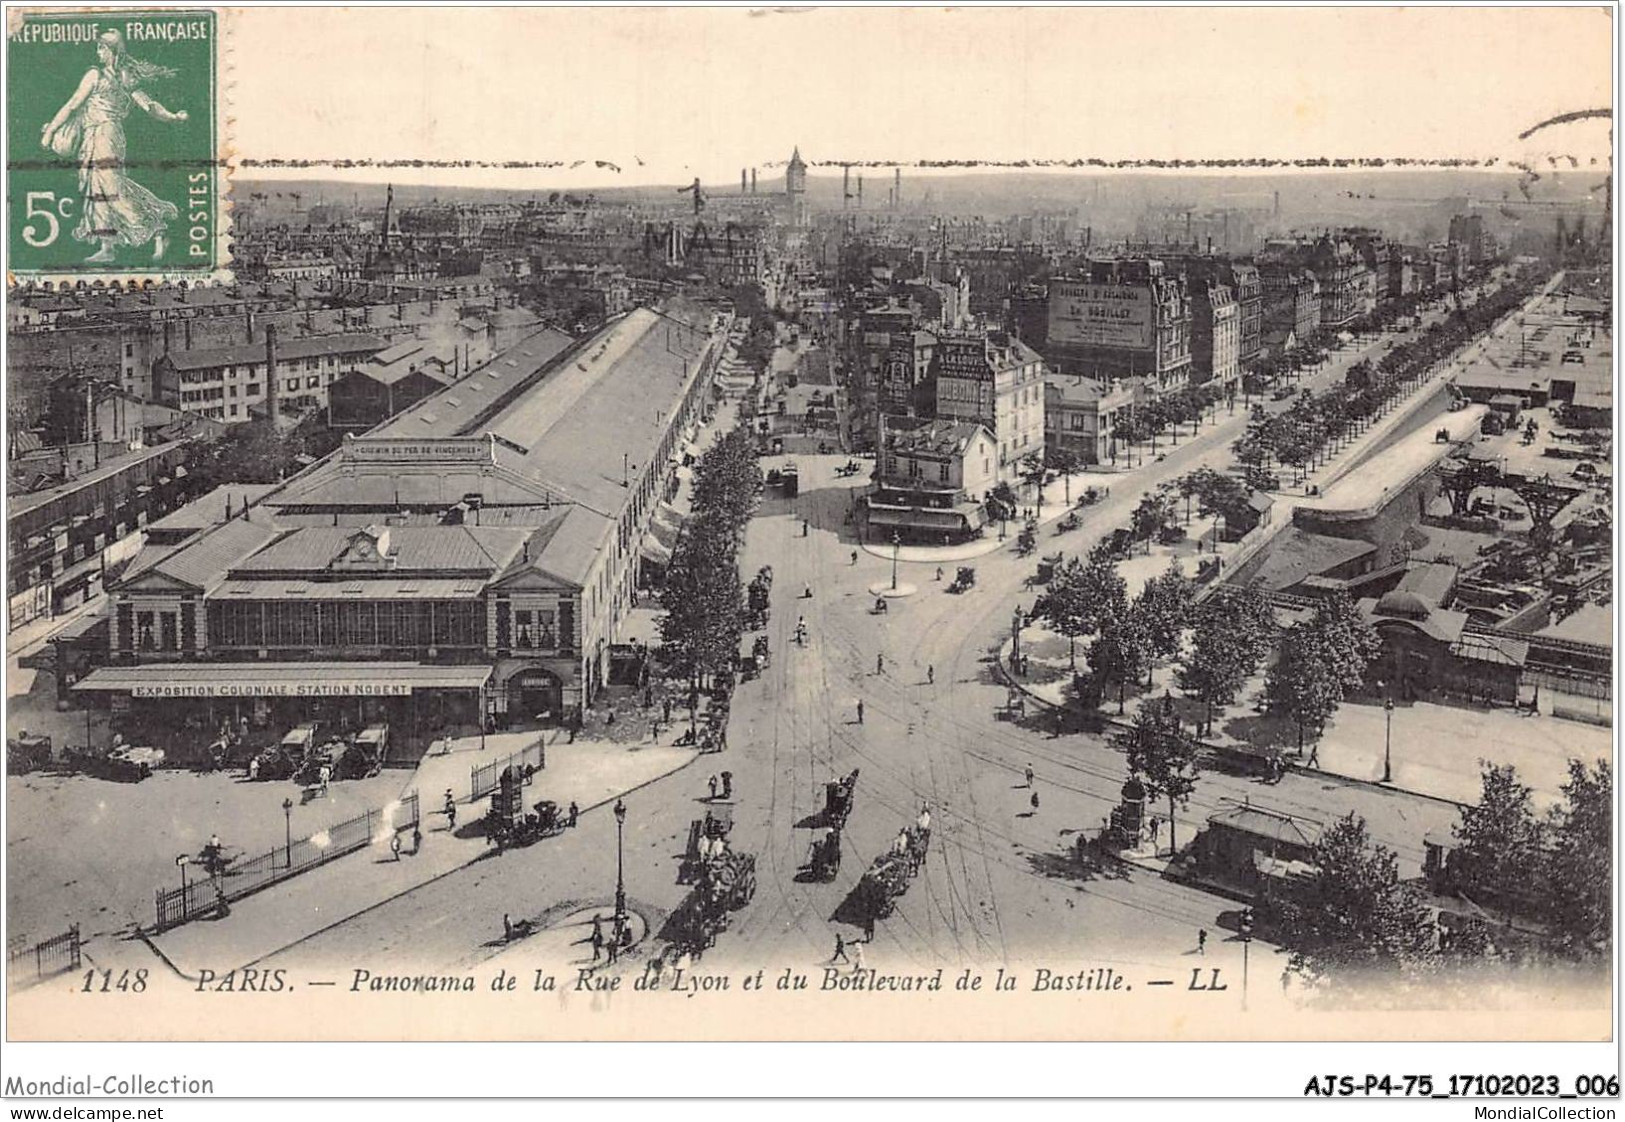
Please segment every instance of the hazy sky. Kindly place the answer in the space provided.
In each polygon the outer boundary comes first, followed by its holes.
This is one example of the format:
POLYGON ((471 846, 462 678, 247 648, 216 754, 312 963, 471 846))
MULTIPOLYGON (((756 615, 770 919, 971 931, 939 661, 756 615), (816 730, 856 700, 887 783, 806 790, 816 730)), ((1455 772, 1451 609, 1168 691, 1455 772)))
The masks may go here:
POLYGON ((255 168, 248 175, 525 187, 676 182, 699 175, 708 182, 737 183, 740 166, 755 166, 771 177, 796 144, 811 163, 846 161, 1379 157, 1511 159, 1565 152, 1604 161, 1610 148, 1606 120, 1548 129, 1523 143, 1517 133, 1556 114, 1611 106, 1611 16, 1597 8, 1006 9, 359 9, 239 9, 232 29, 234 137, 238 155, 261 160, 589 161, 576 170, 255 168))

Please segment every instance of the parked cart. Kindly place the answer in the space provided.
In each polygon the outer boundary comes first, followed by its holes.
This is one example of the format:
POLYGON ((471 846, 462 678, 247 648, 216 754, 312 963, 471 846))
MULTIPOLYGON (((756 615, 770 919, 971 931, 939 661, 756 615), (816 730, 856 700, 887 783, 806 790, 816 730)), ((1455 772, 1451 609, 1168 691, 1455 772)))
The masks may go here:
POLYGON ((523 805, 524 775, 510 765, 499 776, 497 789, 491 795, 490 808, 486 817, 486 833, 488 840, 499 848, 529 845, 544 838, 557 835, 565 829, 565 818, 556 803, 544 800, 536 803, 533 812, 526 814, 523 805))
POLYGON ((18 736, 7 740, 7 774, 24 774, 49 766, 53 757, 53 743, 50 737, 30 733, 23 729, 18 736))

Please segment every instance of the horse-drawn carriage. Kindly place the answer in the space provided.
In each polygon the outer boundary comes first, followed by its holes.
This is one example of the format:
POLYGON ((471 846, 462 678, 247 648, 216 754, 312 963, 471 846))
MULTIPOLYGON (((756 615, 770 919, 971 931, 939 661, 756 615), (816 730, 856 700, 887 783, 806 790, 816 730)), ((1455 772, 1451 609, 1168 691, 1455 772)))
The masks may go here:
POLYGON ((929 826, 917 824, 903 828, 891 847, 879 856, 864 874, 855 891, 860 906, 866 915, 875 919, 885 919, 894 912, 896 899, 906 891, 909 881, 923 867, 929 847, 930 835, 929 826))
POLYGON ((849 459, 845 464, 838 466, 835 470, 836 476, 843 478, 855 476, 862 470, 862 465, 856 460, 849 459))
POLYGON ((315 723, 305 723, 294 727, 276 744, 268 746, 255 757, 256 766, 251 767, 252 774, 259 779, 274 780, 294 778, 305 766, 308 756, 314 751, 318 727, 315 723))
POLYGON ((686 849, 678 871, 678 884, 695 883, 701 878, 706 862, 727 853, 727 840, 732 828, 732 807, 722 806, 707 810, 703 819, 692 820, 686 849))
POLYGON ((541 839, 559 834, 565 827, 565 820, 556 803, 544 800, 536 802, 533 813, 526 814, 523 807, 524 775, 510 765, 499 776, 497 789, 492 792, 490 808, 486 817, 486 833, 488 840, 499 848, 527 845, 541 839))
POLYGON ((764 634, 755 639, 750 653, 738 655, 737 663, 740 681, 749 681, 758 677, 771 663, 768 639, 764 634))
POLYGON ((806 867, 808 878, 821 883, 832 881, 838 872, 841 860, 840 827, 832 827, 820 838, 815 839, 810 848, 806 867))
POLYGON ((1228 744, 1221 743, 1209 746, 1215 761, 1221 769, 1236 774, 1255 776, 1263 782, 1271 784, 1280 782, 1286 770, 1286 761, 1282 750, 1276 746, 1256 747, 1244 743, 1228 744))
POLYGON ((755 855, 735 852, 724 848, 703 860, 697 874, 695 887, 671 915, 665 930, 674 944, 692 953, 698 953, 714 945, 717 937, 728 925, 731 913, 742 908, 753 898, 756 887, 755 855))
POLYGON ((771 569, 764 567, 751 582, 747 589, 747 626, 752 630, 765 627, 770 619, 770 595, 772 582, 771 569))
POLYGON ((68 749, 67 762, 72 768, 85 774, 118 782, 138 782, 150 776, 164 761, 166 754, 163 750, 153 747, 116 744, 110 748, 68 749))
POLYGON ((976 572, 973 567, 961 566, 957 571, 955 579, 950 585, 948 591, 956 594, 965 592, 974 587, 976 580, 976 572))
POLYGON ((852 810, 856 782, 860 771, 855 768, 844 779, 826 781, 823 823, 837 830, 843 828, 852 810))
POLYGON ((381 723, 369 726, 356 735, 343 750, 336 765, 335 777, 341 779, 364 778, 376 775, 381 771, 383 759, 388 747, 389 725, 381 723))

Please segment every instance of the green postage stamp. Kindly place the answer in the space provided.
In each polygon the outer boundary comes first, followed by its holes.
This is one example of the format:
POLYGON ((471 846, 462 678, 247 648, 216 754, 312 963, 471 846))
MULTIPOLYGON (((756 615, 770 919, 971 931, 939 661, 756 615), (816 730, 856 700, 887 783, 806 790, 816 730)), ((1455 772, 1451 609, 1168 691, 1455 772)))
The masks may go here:
POLYGON ((7 265, 10 282, 207 278, 226 264, 225 170, 221 155, 218 103, 220 54, 216 12, 204 10, 81 10, 9 11, 7 54, 8 198, 7 265))

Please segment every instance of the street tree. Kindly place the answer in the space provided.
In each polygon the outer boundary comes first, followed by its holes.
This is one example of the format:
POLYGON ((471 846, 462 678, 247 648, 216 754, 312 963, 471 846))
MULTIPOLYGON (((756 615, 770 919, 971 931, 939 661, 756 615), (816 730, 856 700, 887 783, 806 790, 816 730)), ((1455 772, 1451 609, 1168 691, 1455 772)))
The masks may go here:
POLYGON ((1149 798, 1164 798, 1168 800, 1170 849, 1177 853, 1176 816, 1178 808, 1186 805, 1195 787, 1197 744, 1185 736, 1171 697, 1165 695, 1161 700, 1149 700, 1141 706, 1131 728, 1114 736, 1114 744, 1125 752, 1129 771, 1143 782, 1149 798))
POLYGON ((1264 685, 1267 712, 1293 720, 1297 731, 1297 750, 1302 753, 1308 731, 1317 736, 1334 714, 1343 697, 1342 683, 1333 666, 1334 656, 1328 648, 1327 638, 1310 620, 1295 624, 1284 633, 1276 662, 1270 668, 1264 685))
POLYGON ((1435 930, 1416 890, 1400 880, 1396 853, 1371 841, 1365 820, 1352 812, 1325 829, 1314 845, 1313 874, 1305 879, 1287 881, 1284 892, 1265 897, 1265 916, 1280 944, 1292 953, 1287 970, 1313 982, 1329 977, 1352 978, 1393 973, 1429 954, 1435 930))
POLYGON ((1092 675, 1103 696, 1105 685, 1117 684, 1119 715, 1125 711, 1127 685, 1131 682, 1138 682, 1149 666, 1149 652, 1143 624, 1137 611, 1129 602, 1124 592, 1119 590, 1099 615, 1097 633, 1089 648, 1088 659, 1092 675))
POLYGON ((1025 485, 1034 488, 1036 496, 1035 509, 1041 509, 1043 504, 1043 489, 1050 475, 1050 470, 1041 454, 1034 453, 1021 460, 1019 471, 1020 477, 1025 485))
POLYGON ((1368 669, 1380 651, 1381 641, 1373 626, 1360 612, 1350 596, 1342 590, 1335 590, 1318 602, 1310 624, 1321 633, 1325 641, 1325 650, 1331 659, 1333 669, 1342 688, 1338 700, 1349 690, 1359 687, 1363 682, 1368 669))
POLYGON ((1164 574, 1147 581, 1136 601, 1136 608, 1140 615, 1151 651, 1156 658, 1166 658, 1178 653, 1184 631, 1190 625, 1195 591, 1176 560, 1164 574))
POLYGON ((1569 760, 1569 782, 1563 786, 1564 803, 1553 810, 1548 827, 1550 843, 1546 858, 1546 901, 1544 912, 1554 933, 1571 953, 1582 956, 1608 955, 1612 928, 1612 766, 1605 758, 1588 767, 1582 760, 1569 760))
POLYGON ((1076 670, 1076 640, 1096 632, 1102 612, 1124 594, 1124 584, 1110 556, 1103 551, 1094 550, 1084 562, 1073 556, 1057 568, 1045 595, 1039 602, 1038 613, 1055 630, 1069 639, 1069 657, 1072 669, 1076 670))
POLYGON ((1514 765, 1497 766, 1483 761, 1481 797, 1476 805, 1462 807, 1454 832, 1456 847, 1450 861, 1454 886, 1471 897, 1494 900, 1503 907, 1509 926, 1515 911, 1534 905, 1541 896, 1540 885, 1544 862, 1544 836, 1546 824, 1533 811, 1531 788, 1519 781, 1514 765))
POLYGON ((1198 735, 1211 733, 1215 709, 1231 704, 1262 661, 1274 639, 1274 620, 1268 604, 1256 590, 1244 587, 1231 594, 1209 599, 1197 615, 1195 629, 1178 671, 1178 684, 1188 695, 1202 702, 1206 710, 1198 735))
POLYGON ((1160 488, 1143 496, 1131 516, 1131 529, 1136 540, 1146 541, 1146 551, 1149 556, 1152 542, 1160 531, 1172 522, 1176 514, 1174 502, 1167 492, 1160 488))
POLYGON ((1070 479, 1072 475, 1082 471, 1085 466, 1084 459, 1075 451, 1062 445, 1045 451, 1045 462, 1050 472, 1060 477, 1063 482, 1065 500, 1070 506, 1070 479))

